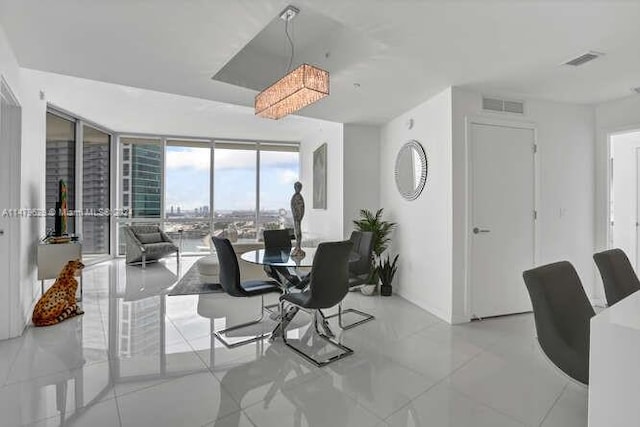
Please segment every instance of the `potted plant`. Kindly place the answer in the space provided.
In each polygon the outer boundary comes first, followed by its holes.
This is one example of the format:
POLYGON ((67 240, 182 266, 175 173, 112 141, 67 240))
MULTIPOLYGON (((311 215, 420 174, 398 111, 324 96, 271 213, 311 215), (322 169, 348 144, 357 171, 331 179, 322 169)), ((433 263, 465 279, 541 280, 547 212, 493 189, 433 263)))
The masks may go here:
POLYGON ((392 292, 392 283, 395 275, 397 271, 397 262, 400 255, 396 255, 391 263, 388 255, 385 260, 380 261, 376 268, 381 282, 381 296, 391 296, 392 292))
POLYGON ((374 213, 365 209, 360 210, 360 219, 353 221, 356 230, 364 232, 373 232, 373 256, 372 263, 373 267, 367 285, 362 286, 362 293, 370 295, 375 291, 379 280, 376 266, 379 262, 382 254, 387 248, 390 242, 390 235, 397 223, 382 220, 383 209, 382 208, 374 213))

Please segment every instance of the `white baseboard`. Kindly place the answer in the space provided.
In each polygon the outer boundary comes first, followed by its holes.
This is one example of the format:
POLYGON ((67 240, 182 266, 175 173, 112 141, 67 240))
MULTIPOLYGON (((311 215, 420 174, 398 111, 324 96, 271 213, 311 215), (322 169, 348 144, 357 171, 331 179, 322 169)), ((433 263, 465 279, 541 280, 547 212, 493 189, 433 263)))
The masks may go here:
POLYGON ((401 288, 396 294, 411 303, 417 306, 439 318, 447 323, 452 324, 451 313, 445 312, 445 311, 435 307, 422 299, 408 293, 404 292, 403 293, 401 288))

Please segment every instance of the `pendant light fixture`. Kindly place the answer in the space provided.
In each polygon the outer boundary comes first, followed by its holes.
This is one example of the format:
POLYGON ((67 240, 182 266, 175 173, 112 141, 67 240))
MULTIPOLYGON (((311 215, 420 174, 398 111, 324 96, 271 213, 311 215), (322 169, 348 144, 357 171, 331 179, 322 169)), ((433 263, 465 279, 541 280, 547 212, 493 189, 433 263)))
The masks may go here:
POLYGON ((294 45, 288 31, 288 23, 299 13, 299 9, 289 5, 279 16, 285 21, 285 33, 291 47, 291 55, 286 75, 260 93, 255 98, 255 114, 261 117, 279 119, 319 100, 329 94, 329 72, 308 64, 302 64, 290 72, 294 54, 294 45))

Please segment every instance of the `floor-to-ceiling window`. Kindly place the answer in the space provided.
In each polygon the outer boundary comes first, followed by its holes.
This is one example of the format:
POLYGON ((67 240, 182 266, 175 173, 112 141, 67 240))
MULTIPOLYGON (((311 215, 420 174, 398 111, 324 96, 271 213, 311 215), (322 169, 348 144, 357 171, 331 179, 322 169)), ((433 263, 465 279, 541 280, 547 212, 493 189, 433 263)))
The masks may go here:
MULTIPOLYGON (((68 216, 66 224, 66 234, 79 236, 82 243, 83 258, 92 262, 110 254, 111 242, 111 156, 112 138, 110 133, 83 119, 62 112, 51 107, 46 114, 46 161, 45 206, 48 212, 55 212, 57 203, 60 202, 60 181, 66 183, 68 216)), ((55 217, 47 214, 46 223, 47 233, 53 233, 55 226, 55 217)))
POLYGON ((254 241, 258 238, 257 217, 257 152, 255 144, 242 144, 216 143, 214 155, 214 214, 213 231, 214 235, 227 238, 233 242, 245 242, 254 241))
MULTIPOLYGON (((120 183, 119 206, 122 215, 119 222, 146 222, 160 224, 162 199, 163 153, 162 140, 153 138, 135 138, 121 137, 120 142, 120 160, 119 177, 120 183)), ((124 254, 125 244, 121 227, 119 227, 119 254, 124 254)))
MULTIPOLYGON (((66 118, 48 111, 46 117, 46 165, 45 206, 48 212, 54 212, 60 198, 59 183, 62 179, 67 186, 67 208, 74 211, 76 205, 75 200, 76 192, 75 188, 76 166, 76 121, 70 118, 66 118)), ((50 214, 46 218, 46 229, 48 234, 53 233, 56 218, 50 214)), ((72 217, 67 223, 67 233, 75 234, 75 222, 72 217)))
POLYGON ((91 126, 83 125, 82 166, 83 170, 82 195, 83 213, 82 218, 82 230, 83 254, 103 255, 110 253, 110 199, 111 195, 110 188, 110 158, 111 136, 106 133, 91 126))
POLYGON ((164 194, 165 232, 181 246, 181 253, 186 254, 208 252, 210 246, 209 239, 211 227, 211 143, 207 141, 167 140, 165 151, 165 184, 166 188, 164 194))
MULTIPOLYGON (((228 238, 235 243, 262 241, 263 229, 292 227, 290 200, 294 192, 293 183, 299 179, 299 149, 296 143, 277 143, 166 138, 160 136, 130 137, 120 136, 120 182, 119 207, 127 212, 126 218, 119 218, 119 224, 138 222, 159 224, 181 249, 181 254, 203 254, 211 251, 211 235, 228 238)), ((125 245, 120 232, 119 253, 123 255, 125 245)))
POLYGON ((156 139, 132 138, 121 138, 121 145, 121 206, 127 213, 129 218, 161 218, 162 183, 162 148, 161 141, 156 139))
POLYGON ((299 178, 299 154, 296 146, 292 146, 272 144, 260 144, 260 157, 259 161, 260 169, 260 208, 258 229, 262 230, 266 229, 293 228, 293 220, 290 205, 291 198, 294 193, 294 184, 299 178))

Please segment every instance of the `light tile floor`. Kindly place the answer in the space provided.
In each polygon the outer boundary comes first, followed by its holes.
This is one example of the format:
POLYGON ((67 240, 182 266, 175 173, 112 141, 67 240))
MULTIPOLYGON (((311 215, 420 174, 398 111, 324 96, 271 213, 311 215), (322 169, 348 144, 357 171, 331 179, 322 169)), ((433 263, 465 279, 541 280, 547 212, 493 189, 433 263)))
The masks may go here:
MULTIPOLYGON (((84 309, 87 314, 48 328, 28 328, 22 337, 0 343, 0 426, 169 426, 261 427, 274 426, 392 426, 396 427, 437 426, 512 426, 573 427, 586 426, 587 390, 570 382, 544 359, 534 340, 533 315, 508 316, 453 327, 399 297, 368 297, 355 292, 349 293, 346 304, 375 314, 376 320, 342 333, 332 321, 341 341, 355 350, 355 354, 324 368, 313 367, 278 341, 254 343, 235 349, 226 349, 210 335, 214 330, 255 317, 260 299, 234 298, 221 294, 193 296, 166 296, 167 291, 196 259, 184 258, 179 272, 174 259, 150 266, 143 272, 139 267, 126 267, 121 259, 88 267, 84 273, 84 309)), ((306 336, 310 319, 301 313, 289 335, 293 339, 306 336)))

